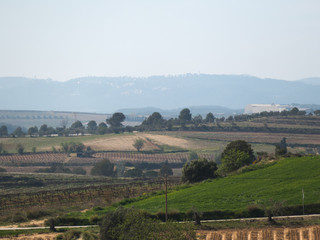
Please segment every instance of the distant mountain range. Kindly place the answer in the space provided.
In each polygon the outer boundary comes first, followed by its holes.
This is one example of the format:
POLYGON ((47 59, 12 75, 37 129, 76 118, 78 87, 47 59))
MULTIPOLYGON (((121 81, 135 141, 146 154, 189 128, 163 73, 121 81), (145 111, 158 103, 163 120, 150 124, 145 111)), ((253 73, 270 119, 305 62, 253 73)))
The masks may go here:
POLYGON ((154 76, 145 78, 123 77, 87 77, 74 79, 64 82, 59 82, 51 80, 32 79, 19 77, 0 77, 0 110, 38 110, 110 113, 119 110, 139 114, 150 105, 155 109, 170 109, 162 111, 164 115, 173 111, 190 106, 196 106, 197 112, 192 114, 200 114, 214 108, 219 112, 228 111, 238 113, 239 109, 243 109, 247 104, 258 103, 271 103, 288 104, 292 103, 307 104, 320 104, 320 78, 303 79, 298 81, 288 81, 272 79, 265 79, 244 75, 220 75, 188 74, 175 76, 154 76), (133 110, 140 108, 139 113, 133 110))

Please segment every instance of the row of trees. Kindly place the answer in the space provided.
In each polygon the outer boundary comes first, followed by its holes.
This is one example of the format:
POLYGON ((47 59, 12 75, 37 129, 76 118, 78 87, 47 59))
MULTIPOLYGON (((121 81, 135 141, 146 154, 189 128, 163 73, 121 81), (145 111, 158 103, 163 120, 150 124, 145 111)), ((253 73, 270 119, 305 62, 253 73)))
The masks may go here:
MULTIPOLYGON (((84 133, 95 134, 118 133, 126 131, 131 132, 135 130, 139 131, 162 130, 173 130, 174 127, 186 128, 187 124, 193 124, 196 128, 203 124, 209 125, 213 123, 230 122, 248 121, 257 118, 272 116, 302 116, 306 115, 306 111, 301 111, 295 107, 289 111, 275 112, 264 112, 252 114, 243 114, 231 116, 227 118, 223 117, 217 118, 210 111, 204 118, 200 115, 192 116, 190 109, 186 108, 181 110, 177 118, 164 119, 162 115, 158 112, 153 113, 142 122, 140 126, 132 127, 128 126, 124 127, 122 123, 123 123, 126 117, 123 113, 119 112, 114 113, 113 115, 104 122, 97 124, 97 122, 92 120, 88 122, 87 127, 84 126, 81 121, 75 121, 68 129, 65 125, 61 127, 54 128, 43 124, 38 130, 38 126, 30 127, 25 133, 21 127, 17 127, 11 136, 22 137, 26 135, 35 136, 43 136, 55 134, 61 135, 80 134, 86 134, 84 133)), ((0 127, 0 137, 9 137, 8 128, 4 125, 0 127)), ((315 110, 314 115, 320 115, 320 110, 315 110)))
POLYGON ((7 126, 3 125, 0 128, 0 137, 6 137, 11 136, 16 137, 22 137, 26 135, 33 136, 31 137, 38 136, 46 136, 56 134, 60 135, 81 134, 87 133, 92 134, 97 134, 116 133, 126 131, 133 131, 133 128, 129 127, 123 127, 122 123, 125 119, 125 115, 122 113, 114 113, 111 117, 104 122, 97 124, 97 122, 92 120, 88 122, 87 127, 84 126, 81 121, 75 121, 68 129, 66 126, 54 128, 44 124, 39 128, 36 126, 30 127, 27 131, 23 131, 22 127, 17 127, 14 132, 10 135, 8 132, 7 126))

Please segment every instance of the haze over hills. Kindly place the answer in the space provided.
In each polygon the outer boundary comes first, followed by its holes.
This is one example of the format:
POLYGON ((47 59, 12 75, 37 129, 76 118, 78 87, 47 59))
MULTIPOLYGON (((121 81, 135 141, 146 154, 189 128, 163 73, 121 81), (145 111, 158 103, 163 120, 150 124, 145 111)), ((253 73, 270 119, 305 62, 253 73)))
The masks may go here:
POLYGON ((123 77, 87 77, 74 79, 64 82, 16 77, 0 77, 0 110, 46 110, 61 111, 111 113, 119 109, 142 108, 149 106, 164 109, 179 109, 189 106, 222 106, 232 109, 243 109, 247 104, 256 103, 273 103, 288 104, 292 103, 309 104, 320 104, 319 94, 320 90, 320 85, 316 85, 318 79, 295 81, 288 81, 273 79, 263 79, 246 75, 217 75, 195 74, 187 74, 175 76, 154 76, 145 78, 123 77))

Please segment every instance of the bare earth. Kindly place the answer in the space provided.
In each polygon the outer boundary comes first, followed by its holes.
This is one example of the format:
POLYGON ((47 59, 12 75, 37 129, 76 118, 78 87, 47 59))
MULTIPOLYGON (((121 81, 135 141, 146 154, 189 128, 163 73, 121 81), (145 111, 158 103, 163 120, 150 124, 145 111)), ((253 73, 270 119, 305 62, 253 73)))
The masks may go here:
POLYGON ((107 150, 128 151, 134 151, 136 150, 133 146, 134 141, 139 138, 144 139, 145 143, 143 150, 150 150, 159 148, 155 145, 169 145, 183 148, 187 148, 194 147, 191 141, 180 138, 162 135, 149 134, 145 133, 139 133, 132 135, 116 136, 112 137, 97 139, 84 142, 84 144, 90 146, 96 150, 104 150, 109 151, 107 150))

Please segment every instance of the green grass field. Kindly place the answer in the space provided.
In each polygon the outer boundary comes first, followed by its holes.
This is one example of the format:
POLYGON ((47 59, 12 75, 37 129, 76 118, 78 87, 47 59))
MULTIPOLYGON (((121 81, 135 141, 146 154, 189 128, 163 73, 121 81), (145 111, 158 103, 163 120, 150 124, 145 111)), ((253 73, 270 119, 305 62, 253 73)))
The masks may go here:
MULTIPOLYGON (((305 195, 305 204, 320 203, 320 176, 319 172, 320 166, 320 157, 311 156, 313 157, 291 158, 280 160, 271 166, 261 169, 241 174, 213 180, 196 184, 191 187, 180 190, 173 190, 168 195, 168 211, 177 210, 181 212, 185 212, 194 206, 201 211, 224 210, 240 211, 247 209, 248 205, 262 203, 270 199, 277 200, 286 200, 288 205, 298 205, 302 204, 302 188, 304 189, 305 195)), ((125 206, 133 207, 155 213, 159 211, 164 211, 165 201, 164 195, 157 195, 144 200, 138 201, 125 206)))

